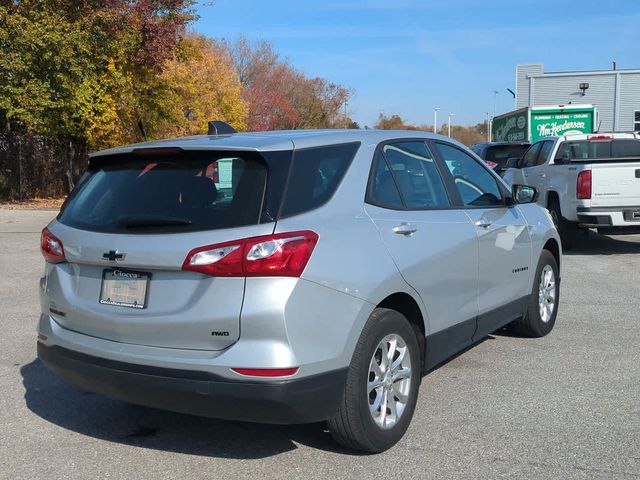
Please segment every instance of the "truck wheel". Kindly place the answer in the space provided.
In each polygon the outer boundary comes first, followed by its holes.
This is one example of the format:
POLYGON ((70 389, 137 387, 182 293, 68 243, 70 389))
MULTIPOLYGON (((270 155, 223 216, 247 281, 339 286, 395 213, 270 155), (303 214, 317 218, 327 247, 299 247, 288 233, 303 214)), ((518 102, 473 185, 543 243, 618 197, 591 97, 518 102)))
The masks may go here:
POLYGON ((559 203, 556 199, 551 199, 549 202, 548 209, 561 238, 562 246, 564 250, 570 250, 573 246, 577 232, 577 227, 574 223, 567 220, 562 216, 559 203))
POLYGON ((539 260, 534 279, 532 290, 525 315, 522 319, 513 322, 510 326, 513 331, 518 334, 531 337, 541 337, 546 335, 553 329, 557 314, 560 295, 560 287, 557 263, 554 256, 547 250, 543 250, 539 260))
POLYGON ((354 352, 348 372, 343 401, 337 416, 328 421, 329 430, 334 439, 343 446, 352 449, 375 453, 387 450, 399 441, 405 434, 414 412, 421 378, 420 351, 414 330, 403 315, 394 310, 378 308, 374 310, 364 327, 354 352))

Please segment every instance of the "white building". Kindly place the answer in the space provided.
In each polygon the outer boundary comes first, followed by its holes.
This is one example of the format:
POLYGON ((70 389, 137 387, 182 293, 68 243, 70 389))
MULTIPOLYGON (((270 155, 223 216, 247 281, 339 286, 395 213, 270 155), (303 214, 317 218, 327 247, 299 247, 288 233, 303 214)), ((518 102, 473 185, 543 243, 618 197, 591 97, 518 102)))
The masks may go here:
POLYGON ((597 71, 544 72, 544 65, 540 63, 516 65, 516 109, 529 106, 577 103, 596 105, 599 116, 597 128, 601 131, 640 131, 640 69, 597 71))

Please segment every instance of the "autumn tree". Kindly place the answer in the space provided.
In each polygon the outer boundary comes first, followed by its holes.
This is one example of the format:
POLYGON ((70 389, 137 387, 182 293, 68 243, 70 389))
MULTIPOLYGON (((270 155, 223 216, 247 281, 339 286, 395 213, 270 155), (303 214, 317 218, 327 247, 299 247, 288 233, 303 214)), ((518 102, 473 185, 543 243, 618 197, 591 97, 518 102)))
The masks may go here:
POLYGON ((158 82, 163 92, 163 105, 156 109, 158 116, 150 124, 152 129, 151 133, 158 136, 180 136, 207 132, 207 121, 212 120, 223 120, 240 130, 245 129, 248 108, 242 96, 242 87, 234 73, 232 62, 227 50, 219 44, 200 35, 189 35, 182 40, 178 47, 176 56, 165 63, 158 82))
POLYGON ((286 62, 280 59, 268 42, 260 41, 253 45, 244 37, 240 37, 234 42, 227 45, 233 61, 237 76, 244 88, 243 95, 249 105, 248 128, 252 130, 296 129, 303 128, 346 128, 352 120, 342 111, 352 92, 344 87, 321 78, 309 78, 286 62))
POLYGON ((387 130, 393 130, 406 129, 407 126, 402 118, 398 114, 388 115, 383 114, 385 113, 380 113, 377 121, 373 128, 387 130))

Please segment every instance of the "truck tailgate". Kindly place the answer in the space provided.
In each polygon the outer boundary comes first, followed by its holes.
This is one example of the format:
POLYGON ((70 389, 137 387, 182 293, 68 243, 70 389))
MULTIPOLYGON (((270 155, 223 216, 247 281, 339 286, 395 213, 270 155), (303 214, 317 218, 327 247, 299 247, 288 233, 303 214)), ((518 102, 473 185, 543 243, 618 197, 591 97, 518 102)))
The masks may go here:
POLYGON ((592 192, 591 207, 603 207, 610 206, 614 207, 627 206, 640 206, 640 158, 638 161, 612 162, 593 162, 590 166, 592 173, 592 192))

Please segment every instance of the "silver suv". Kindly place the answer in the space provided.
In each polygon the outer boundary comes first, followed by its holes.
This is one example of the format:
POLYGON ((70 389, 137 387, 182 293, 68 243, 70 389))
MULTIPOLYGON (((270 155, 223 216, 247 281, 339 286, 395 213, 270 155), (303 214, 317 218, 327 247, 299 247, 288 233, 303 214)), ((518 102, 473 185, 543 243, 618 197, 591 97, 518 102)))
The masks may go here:
POLYGON ((42 311, 38 329, 38 356, 55 374, 78 387, 125 401, 169 410, 226 419, 275 423, 327 422, 335 440, 348 447, 377 453, 389 448, 403 436, 414 413, 421 377, 455 353, 507 324, 526 336, 544 336, 554 327, 559 297, 560 240, 547 211, 535 204, 535 188, 516 185, 510 191, 498 176, 460 144, 442 136, 406 131, 327 130, 209 135, 140 144, 98 152, 91 156, 88 169, 56 218, 42 232, 41 249, 47 263, 40 285, 42 311))

